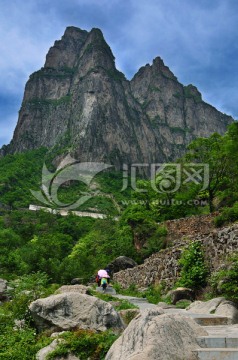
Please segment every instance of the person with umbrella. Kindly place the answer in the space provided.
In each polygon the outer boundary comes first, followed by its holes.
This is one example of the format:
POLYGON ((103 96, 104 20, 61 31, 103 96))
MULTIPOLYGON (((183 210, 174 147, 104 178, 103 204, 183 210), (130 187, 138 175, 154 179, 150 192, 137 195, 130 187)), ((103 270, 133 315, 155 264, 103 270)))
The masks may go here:
POLYGON ((108 271, 104 270, 100 269, 98 272, 96 280, 98 284, 99 287, 101 285, 105 293, 106 288, 108 284, 108 280, 110 277, 107 272, 108 271))

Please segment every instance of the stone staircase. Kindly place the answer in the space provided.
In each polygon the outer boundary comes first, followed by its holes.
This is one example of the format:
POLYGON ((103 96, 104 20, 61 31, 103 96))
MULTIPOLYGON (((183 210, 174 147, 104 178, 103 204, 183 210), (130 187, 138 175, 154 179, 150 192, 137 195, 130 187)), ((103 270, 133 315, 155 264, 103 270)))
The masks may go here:
POLYGON ((200 348, 195 349, 194 353, 195 352, 198 360, 238 360, 238 325, 229 325, 229 319, 224 317, 222 318, 220 317, 218 318, 214 316, 214 319, 209 320, 208 318, 205 318, 205 330, 208 332, 209 336, 199 337, 197 340, 200 348))
MULTIPOLYGON (((238 324, 231 325, 231 319, 227 317, 210 314, 204 314, 194 313, 181 309, 167 307, 169 308, 163 308, 164 312, 170 314, 175 314, 179 313, 182 315, 188 316, 192 318, 207 331, 208 335, 197 338, 198 348, 193 350, 199 360, 238 360, 238 324)), ((120 295, 115 295, 119 298, 125 299, 138 306, 141 310, 149 308, 157 308, 157 305, 149 304, 146 299, 120 295)))
POLYGON ((180 313, 184 315, 188 316, 192 318, 207 331, 208 335, 197 339, 198 344, 198 348, 193 350, 199 360, 238 360, 238 324, 234 325, 230 325, 230 319, 226 317, 222 316, 218 316, 210 314, 203 314, 191 313, 185 310, 179 309, 168 309, 164 312, 171 313, 180 313))

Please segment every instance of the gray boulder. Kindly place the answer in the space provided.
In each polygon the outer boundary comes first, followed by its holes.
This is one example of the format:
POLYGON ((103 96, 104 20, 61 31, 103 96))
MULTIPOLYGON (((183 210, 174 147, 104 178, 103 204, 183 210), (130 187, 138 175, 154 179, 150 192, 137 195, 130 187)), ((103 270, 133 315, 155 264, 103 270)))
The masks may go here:
POLYGON ((128 268, 132 268, 138 265, 134 260, 125 256, 120 256, 117 258, 109 264, 108 264, 106 268, 108 268, 110 271, 110 275, 113 275, 113 273, 116 273, 122 270, 124 270, 128 268))
POLYGON ((215 311, 215 314, 219 316, 223 316, 228 318, 229 319, 228 323, 231 324, 238 324, 238 310, 233 302, 224 300, 218 306, 215 311))
POLYGON ((196 360, 193 350, 198 347, 196 338, 200 336, 206 336, 207 332, 194 321, 193 319, 185 317, 179 314, 163 314, 163 309, 153 310, 145 310, 133 320, 130 323, 119 339, 114 343, 107 354, 105 360, 143 360, 147 359, 152 360, 196 360))
POLYGON ((225 301, 225 298, 221 297, 217 298, 215 298, 208 301, 196 301, 189 305, 186 309, 189 312, 199 314, 211 314, 215 313, 216 310, 219 305, 224 301, 225 301))
POLYGON ((95 297, 74 292, 70 292, 57 295, 53 295, 46 298, 36 300, 30 304, 29 308, 38 331, 42 331, 45 329, 49 329, 53 331, 69 330, 75 328, 96 330, 97 331, 104 331, 108 329, 112 329, 115 331, 119 331, 125 328, 122 320, 119 315, 110 304, 95 297))
POLYGON ((71 280, 71 285, 79 285, 84 284, 84 279, 82 278, 75 278, 71 280))
POLYGON ((0 278, 0 301, 4 301, 7 300, 7 281, 3 279, 0 278))
POLYGON ((212 314, 220 316, 227 317, 228 319, 228 323, 231 324, 238 324, 238 310, 235 304, 235 303, 226 300, 225 298, 219 297, 205 302, 201 301, 197 301, 193 303, 186 309, 188 312, 202 314, 212 314))
POLYGON ((181 287, 178 288, 174 290, 172 290, 165 296, 167 297, 168 295, 171 299, 173 305, 174 305, 180 300, 185 300, 183 299, 194 301, 195 297, 195 293, 192 289, 181 287))

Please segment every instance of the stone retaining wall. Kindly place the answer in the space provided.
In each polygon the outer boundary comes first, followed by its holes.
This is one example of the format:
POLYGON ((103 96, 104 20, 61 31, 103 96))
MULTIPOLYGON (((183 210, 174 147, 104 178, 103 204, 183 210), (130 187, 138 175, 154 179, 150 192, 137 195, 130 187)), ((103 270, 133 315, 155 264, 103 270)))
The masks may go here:
MULTIPOLYGON (((227 255, 238 250, 238 224, 234 224, 230 226, 222 229, 210 229, 210 233, 199 233, 191 235, 183 236, 177 241, 171 239, 171 247, 157 253, 146 259, 144 263, 134 268, 125 270, 114 274, 114 281, 120 284, 123 288, 127 288, 133 284, 140 288, 146 287, 153 284, 158 284, 162 281, 165 283, 167 288, 170 288, 176 281, 179 275, 178 259, 180 258, 182 250, 192 241, 199 240, 201 241, 204 247, 206 260, 209 266, 212 271, 216 270, 224 261, 227 255)), ((182 229, 179 225, 177 229, 182 229)), ((179 223, 179 220, 173 224, 179 223)), ((195 223, 193 219, 191 223, 195 223)), ((183 218, 181 222, 185 221, 183 218)))

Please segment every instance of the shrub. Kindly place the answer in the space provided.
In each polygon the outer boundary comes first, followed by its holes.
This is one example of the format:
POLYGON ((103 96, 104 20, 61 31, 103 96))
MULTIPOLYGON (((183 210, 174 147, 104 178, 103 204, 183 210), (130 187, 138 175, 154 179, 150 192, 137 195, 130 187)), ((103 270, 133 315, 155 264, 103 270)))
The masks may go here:
POLYGON ((188 248, 184 250, 181 257, 179 261, 179 265, 181 266, 180 277, 175 286, 181 286, 188 287, 194 289, 198 289, 206 285, 207 278, 208 274, 208 269, 205 263, 204 254, 202 248, 201 241, 195 241, 190 244, 188 248))
POLYGON ((224 296, 224 297, 237 303, 238 303, 238 253, 237 253, 230 259, 231 263, 231 264, 225 268, 224 268, 219 271, 218 271, 211 276, 210 283, 212 287, 214 295, 224 296))
POLYGON ((78 330, 74 332, 68 332, 63 335, 65 342, 59 345, 59 347, 47 357, 48 360, 53 359, 57 356, 64 356, 72 352, 82 360, 92 359, 97 360, 101 360, 105 358, 106 354, 115 340, 119 337, 110 331, 108 331, 101 333, 97 333, 93 331, 87 330, 78 330))
POLYGON ((160 300, 161 301, 162 292, 163 288, 162 285, 157 285, 159 286, 151 286, 147 289, 145 293, 146 299, 147 299, 149 303, 157 304, 160 300))
POLYGON ((229 208, 228 207, 224 208, 221 214, 214 219, 214 222, 216 227, 220 227, 226 223, 231 222, 238 220, 238 201, 236 202, 235 202, 233 206, 229 208))

